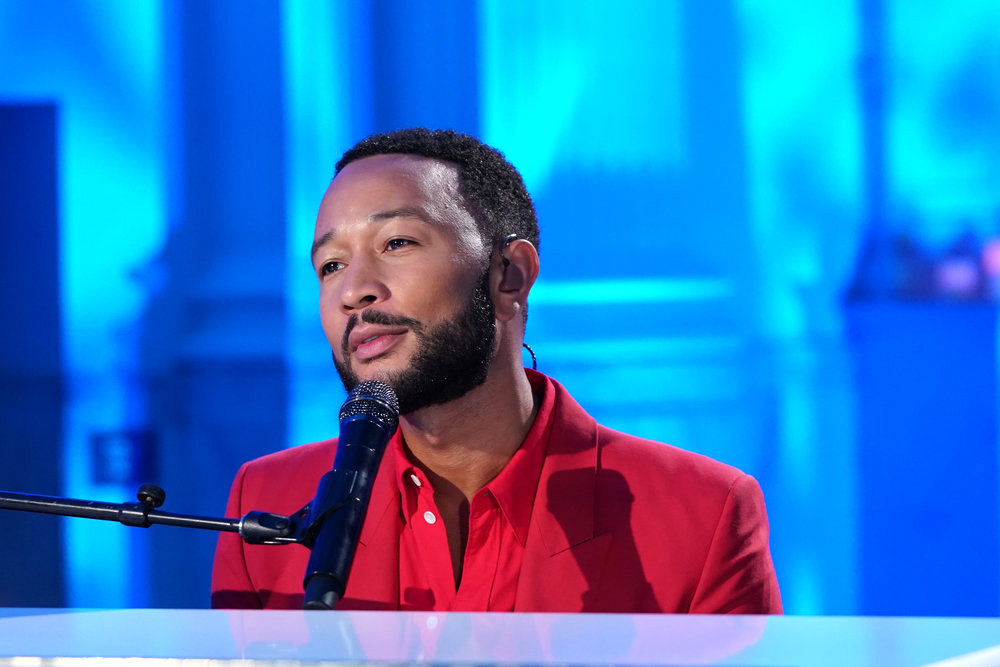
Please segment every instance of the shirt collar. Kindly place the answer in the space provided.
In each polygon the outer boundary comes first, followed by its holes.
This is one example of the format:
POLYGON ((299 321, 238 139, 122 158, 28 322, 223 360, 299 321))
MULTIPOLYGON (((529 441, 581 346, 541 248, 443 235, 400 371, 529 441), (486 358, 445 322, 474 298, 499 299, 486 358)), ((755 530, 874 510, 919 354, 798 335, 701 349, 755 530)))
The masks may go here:
POLYGON ((419 487, 426 483, 423 473, 408 459, 403 443, 401 427, 396 430, 388 445, 387 455, 391 455, 394 460, 394 476, 400 496, 402 520, 407 523, 412 513, 416 509, 414 487, 419 487))
MULTIPOLYGON (((488 490, 492 494, 521 545, 525 544, 533 505, 551 431, 555 402, 555 389, 545 375, 525 369, 533 394, 541 399, 537 415, 524 440, 502 471, 480 491, 488 490)), ((407 457, 400 429, 396 430, 388 445, 395 464, 395 479, 400 493, 403 522, 407 521, 415 509, 413 488, 428 484, 425 476, 407 457)))
POLYGON ((493 495, 512 528, 521 546, 525 544, 538 484, 549 441, 555 402, 555 390, 546 376, 526 369, 526 373, 534 394, 541 397, 537 415, 522 444, 505 467, 486 487, 493 495))

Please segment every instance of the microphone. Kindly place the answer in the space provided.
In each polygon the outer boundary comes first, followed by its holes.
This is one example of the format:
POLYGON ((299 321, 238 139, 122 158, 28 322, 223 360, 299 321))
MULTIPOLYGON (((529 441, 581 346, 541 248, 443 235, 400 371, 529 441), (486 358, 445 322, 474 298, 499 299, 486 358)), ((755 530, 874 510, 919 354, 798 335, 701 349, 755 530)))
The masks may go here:
POLYGON ((340 411, 340 432, 333 468, 321 478, 314 500, 309 507, 309 531, 314 537, 303 583, 305 591, 304 609, 333 609, 344 593, 370 498, 373 484, 385 447, 398 425, 398 400, 391 387, 379 381, 370 380, 359 383, 351 390, 340 411))

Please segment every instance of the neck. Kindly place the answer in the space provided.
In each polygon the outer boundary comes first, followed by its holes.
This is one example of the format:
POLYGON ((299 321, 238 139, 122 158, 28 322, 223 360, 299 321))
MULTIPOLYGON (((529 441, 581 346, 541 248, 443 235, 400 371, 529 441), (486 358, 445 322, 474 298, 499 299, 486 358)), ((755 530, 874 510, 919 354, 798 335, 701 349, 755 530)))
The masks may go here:
POLYGON ((428 476, 435 489, 468 500, 503 469, 525 438, 537 412, 537 403, 521 366, 493 365, 484 384, 462 397, 443 405, 432 406, 403 416, 400 422, 403 438, 411 455, 428 476))

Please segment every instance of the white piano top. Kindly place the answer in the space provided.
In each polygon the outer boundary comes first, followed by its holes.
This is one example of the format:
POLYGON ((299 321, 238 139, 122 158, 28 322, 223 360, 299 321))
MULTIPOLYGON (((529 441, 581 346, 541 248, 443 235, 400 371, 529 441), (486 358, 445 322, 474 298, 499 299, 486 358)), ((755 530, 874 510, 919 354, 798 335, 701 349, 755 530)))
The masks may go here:
POLYGON ((846 665, 968 667, 1000 664, 1000 618, 781 617, 584 614, 165 610, 143 609, 102 610, 0 609, 0 665, 153 664, 183 664, 243 661, 285 665, 346 662, 465 664, 582 664, 775 666, 846 665))

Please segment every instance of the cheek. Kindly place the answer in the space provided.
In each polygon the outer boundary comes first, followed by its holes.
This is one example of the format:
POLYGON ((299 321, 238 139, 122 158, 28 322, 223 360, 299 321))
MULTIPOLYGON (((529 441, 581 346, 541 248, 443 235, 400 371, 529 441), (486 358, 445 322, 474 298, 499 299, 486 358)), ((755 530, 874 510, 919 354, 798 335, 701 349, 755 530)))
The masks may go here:
POLYGON ((452 310, 457 305, 464 305, 474 290, 482 276, 483 267, 478 261, 464 260, 452 257, 444 270, 432 274, 425 272, 410 284, 419 286, 419 295, 428 302, 432 310, 436 308, 443 311, 452 310))
POLYGON ((466 296, 463 291, 454 283, 441 282, 433 286, 427 284, 425 289, 421 289, 418 293, 414 293, 409 302, 413 305, 411 316, 426 323, 436 323, 450 318, 463 306, 466 296))

